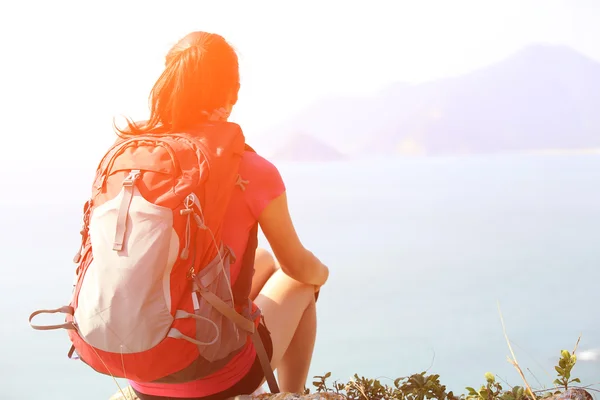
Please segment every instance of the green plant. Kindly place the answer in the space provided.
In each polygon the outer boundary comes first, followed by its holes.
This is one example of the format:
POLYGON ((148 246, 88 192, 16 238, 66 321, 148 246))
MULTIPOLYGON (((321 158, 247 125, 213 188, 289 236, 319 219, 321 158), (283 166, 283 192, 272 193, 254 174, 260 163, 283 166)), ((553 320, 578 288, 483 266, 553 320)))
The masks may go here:
POLYGON ((502 400, 523 400, 528 399, 528 396, 526 396, 526 391, 524 387, 520 386, 515 386, 511 390, 504 393, 500 398, 502 400))
POLYGON ((441 384, 438 374, 426 375, 426 371, 421 373, 412 375, 406 378, 398 378, 394 383, 396 390, 400 395, 395 398, 410 400, 438 399, 443 400, 451 400, 458 399, 453 393, 452 391, 446 393, 446 386, 441 384))
POLYGON ((337 384, 336 388, 338 393, 345 392, 346 397, 349 399, 364 400, 397 399, 393 389, 386 385, 381 384, 380 380, 374 379, 370 379, 363 377, 359 377, 356 373, 353 378, 346 384, 337 384))
MULTIPOLYGON (((485 384, 480 386, 478 390, 472 387, 466 387, 467 393, 463 395, 457 396, 451 391, 447 391, 446 386, 441 383, 438 374, 429 374, 425 371, 405 377, 401 377, 394 380, 392 385, 382 384, 380 380, 367 378, 354 374, 353 378, 346 383, 340 383, 336 380, 330 388, 327 381, 331 376, 330 371, 323 375, 314 377, 313 385, 318 393, 328 392, 335 393, 349 400, 485 400, 531 400, 535 397, 539 400, 561 392, 553 389, 543 389, 530 393, 523 386, 515 386, 506 391, 493 374, 488 371, 485 375, 485 384)), ((569 385, 573 383, 580 383, 579 378, 571 378, 572 370, 578 358, 572 353, 562 349, 558 364, 555 368, 559 377, 553 382, 565 391, 569 389, 569 385)), ((305 389, 306 394, 310 393, 310 389, 305 389)))
POLYGON ((468 387, 465 389, 469 392, 466 397, 468 399, 487 400, 498 399, 499 395, 502 391, 502 386, 496 382, 495 377, 492 373, 488 372, 485 375, 486 381, 486 385, 482 385, 479 390, 476 390, 472 387, 468 387))
POLYGON ((566 391, 570 383, 580 383, 580 378, 575 378, 571 379, 571 373, 572 369, 576 363, 577 359, 576 355, 571 353, 566 350, 562 350, 560 358, 558 364, 555 368, 558 378, 554 380, 554 384, 562 386, 566 391))
MULTIPOLYGON (((325 375, 321 376, 314 376, 315 381, 312 382, 313 386, 315 386, 317 392, 327 392, 332 391, 328 388, 326 380, 331 376, 331 372, 327 372, 325 375)), ((306 388, 305 389, 305 394, 308 394, 310 391, 310 389, 306 388)))
POLYGON ((333 392, 341 395, 350 400, 376 400, 391 399, 414 400, 438 399, 441 400, 459 400, 452 392, 446 392, 446 387, 440 383, 438 374, 427 375, 425 371, 408 377, 397 378, 394 382, 393 386, 382 384, 380 380, 366 378, 355 374, 352 379, 345 383, 334 382, 333 387, 328 387, 326 380, 332 375, 329 372, 322 376, 315 376, 313 383, 317 392, 333 392))
POLYGON ((503 391, 502 385, 496 381, 495 376, 489 372, 485 374, 486 381, 486 385, 482 385, 479 390, 469 387, 466 388, 468 392, 465 399, 490 400, 523 400, 528 399, 525 388, 517 385, 508 391, 503 391))

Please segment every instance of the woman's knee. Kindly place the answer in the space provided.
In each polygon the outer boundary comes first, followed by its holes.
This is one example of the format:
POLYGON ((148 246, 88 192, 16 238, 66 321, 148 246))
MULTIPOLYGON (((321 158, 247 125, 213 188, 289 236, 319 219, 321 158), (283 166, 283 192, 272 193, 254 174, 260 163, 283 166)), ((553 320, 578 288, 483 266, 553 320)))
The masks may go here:
POLYGON ((270 252, 261 248, 257 248, 255 255, 254 269, 254 273, 252 281, 252 288, 250 294, 250 298, 254 300, 263 288, 266 282, 267 282, 277 269, 276 261, 270 252))
POLYGON ((314 286, 300 282, 286 275, 281 269, 277 269, 264 286, 261 294, 265 295, 274 299, 289 296, 305 298, 310 302, 310 301, 314 302, 314 286))
POLYGON ((274 258, 272 254, 267 250, 263 248, 257 248, 255 255, 255 269, 275 269, 275 265, 276 263, 274 258))

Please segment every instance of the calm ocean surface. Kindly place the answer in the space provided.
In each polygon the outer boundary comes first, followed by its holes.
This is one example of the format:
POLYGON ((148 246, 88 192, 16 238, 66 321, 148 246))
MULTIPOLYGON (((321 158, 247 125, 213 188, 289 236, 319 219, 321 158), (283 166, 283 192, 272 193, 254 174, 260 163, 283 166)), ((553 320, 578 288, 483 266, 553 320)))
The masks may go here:
MULTIPOLYGON (((508 353, 497 308, 499 302, 516 355, 532 386, 549 385, 555 374, 553 366, 562 348, 571 350, 581 332, 580 350, 600 348, 600 163, 600 156, 584 156, 507 156, 363 161, 328 164, 277 164, 287 184, 292 212, 302 241, 331 267, 331 276, 320 297, 318 337, 311 376, 331 371, 334 379, 348 379, 354 372, 370 377, 393 378, 428 369, 441 375, 442 382, 457 393, 482 383, 487 370, 514 384, 521 384, 515 369, 505 360, 508 353)), ((66 359, 69 343, 65 332, 38 332, 28 328, 27 317, 33 309, 59 306, 69 299, 74 264, 70 261, 77 247, 81 204, 89 188, 90 171, 36 170, 26 169, 9 183, 10 193, 1 201, 2 249, 0 256, 5 277, 0 282, 3 323, 0 346, 1 399, 106 399, 118 389, 110 378, 98 375, 81 363, 66 359), (41 187, 27 184, 44 176, 41 187)), ((580 361, 573 371, 585 384, 600 383, 600 361, 580 361)))

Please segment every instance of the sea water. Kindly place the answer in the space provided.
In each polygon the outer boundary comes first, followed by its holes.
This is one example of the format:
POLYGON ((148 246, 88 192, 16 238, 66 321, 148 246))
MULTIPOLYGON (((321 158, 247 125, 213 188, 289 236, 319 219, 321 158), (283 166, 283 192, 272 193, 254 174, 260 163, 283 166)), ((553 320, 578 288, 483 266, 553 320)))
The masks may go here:
MULTIPOLYGON (((549 387, 555 375, 554 367, 561 349, 572 350, 581 333, 580 352, 600 348, 599 286, 600 278, 600 156, 556 156, 506 155, 492 156, 367 160, 338 163, 277 163, 287 186, 291 212, 302 242, 330 267, 331 275, 318 300, 318 335, 310 376, 332 372, 332 379, 346 380, 356 373, 391 383, 394 378, 426 370, 438 374, 448 389, 462 394, 465 386, 479 386, 488 370, 514 385, 523 383, 508 359, 509 351, 500 321, 499 304, 516 357, 531 386, 549 387)), ((27 317, 33 309, 58 307, 69 299, 74 268, 71 258, 77 249, 81 210, 93 171, 52 167, 41 169, 27 168, 8 184, 9 192, 2 201, 2 281, 2 323, 0 374, 2 399, 106 399, 118 389, 112 379, 95 373, 81 362, 66 359, 69 343, 65 332, 37 332, 28 327, 27 317)), ((600 383, 600 362, 582 359, 572 372, 585 384, 600 383)))

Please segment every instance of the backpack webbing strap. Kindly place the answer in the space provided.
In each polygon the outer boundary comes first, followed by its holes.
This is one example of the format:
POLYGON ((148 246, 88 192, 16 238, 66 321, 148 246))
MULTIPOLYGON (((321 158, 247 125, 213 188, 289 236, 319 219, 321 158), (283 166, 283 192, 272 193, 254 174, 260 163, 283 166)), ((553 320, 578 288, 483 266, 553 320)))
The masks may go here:
MULTIPOLYGON (((200 289, 199 294, 218 311, 232 322, 246 331, 250 333, 262 368, 269 387, 272 393, 279 393, 279 388, 270 364, 270 361, 259 333, 255 327, 254 322, 237 313, 237 311, 226 303, 213 293, 209 291, 200 289)), ((193 276, 198 285, 200 280, 198 276, 193 276)))
POLYGON ((132 170, 128 176, 123 180, 123 195, 118 212, 114 243, 113 248, 114 251, 122 251, 127 227, 127 219, 134 192, 134 186, 136 181, 140 176, 140 170, 132 170))
POLYGON ((275 394, 280 392, 273 370, 271 366, 270 361, 263 342, 257 329, 252 335, 252 340, 255 347, 256 353, 258 357, 271 393, 275 394))
MULTIPOLYGON (((251 334, 253 334, 256 330, 253 321, 246 318, 237 312, 236 310, 226 303, 213 293, 209 291, 200 289, 199 293, 204 299, 218 311, 236 325, 251 334)), ((194 279, 199 280, 197 276, 194 279)))
POLYGON ((76 328, 72 321, 68 321, 64 323, 55 325, 38 325, 32 324, 33 318, 40 314, 49 314, 60 313, 73 316, 74 314, 74 308, 70 306, 64 306, 56 309, 46 310, 39 310, 32 313, 29 318, 29 322, 31 327, 36 330, 52 330, 59 329, 76 330, 76 328))

